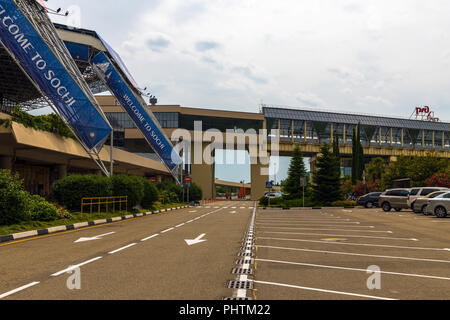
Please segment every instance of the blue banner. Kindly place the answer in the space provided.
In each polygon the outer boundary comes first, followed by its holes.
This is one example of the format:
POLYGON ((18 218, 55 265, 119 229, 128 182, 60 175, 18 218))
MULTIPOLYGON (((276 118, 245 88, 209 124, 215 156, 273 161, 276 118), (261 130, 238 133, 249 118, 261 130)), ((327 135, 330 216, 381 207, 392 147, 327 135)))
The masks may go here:
POLYGON ((13 0, 0 0, 0 39, 4 46, 11 52, 28 75, 53 104, 60 114, 71 126, 85 146, 91 150, 95 148, 99 150, 113 129, 91 101, 95 101, 93 97, 89 98, 54 54, 17 6, 13 0))
POLYGON ((183 162, 174 149, 170 141, 162 131, 158 124, 157 120, 153 117, 147 106, 142 99, 138 99, 106 55, 102 52, 94 57, 91 62, 96 72, 98 72, 112 92, 132 119, 138 128, 143 134, 145 138, 162 160, 168 169, 172 172, 183 162))

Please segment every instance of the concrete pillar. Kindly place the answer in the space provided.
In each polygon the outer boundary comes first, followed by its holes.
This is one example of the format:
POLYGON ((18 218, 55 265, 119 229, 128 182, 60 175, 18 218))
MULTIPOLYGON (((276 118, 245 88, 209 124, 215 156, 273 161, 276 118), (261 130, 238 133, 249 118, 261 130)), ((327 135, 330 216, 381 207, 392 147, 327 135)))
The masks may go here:
POLYGON ((12 170, 13 158, 10 156, 0 156, 0 169, 3 169, 12 170))
POLYGON ((262 164, 258 162, 255 164, 251 164, 251 200, 258 200, 263 197, 265 192, 269 190, 264 188, 266 187, 266 182, 270 181, 269 172, 269 165, 262 164))
POLYGON ((401 145, 403 149, 404 146, 404 130, 402 127, 401 132, 401 145))
POLYGON ((422 130, 422 148, 425 148, 425 130, 422 130))
POLYGON ((57 168, 58 174, 58 178, 59 180, 63 179, 67 177, 67 174, 68 166, 64 164, 62 165, 58 165, 57 168))
POLYGON ((193 182, 200 186, 202 190, 203 194, 203 200, 215 198, 216 193, 215 190, 215 167, 213 163, 209 165, 211 159, 204 159, 203 156, 205 149, 207 145, 203 144, 202 149, 191 147, 191 177, 193 182), (196 156, 196 152, 202 152, 202 156, 198 155, 196 156), (195 163, 196 158, 198 162, 201 158, 201 163, 195 163), (207 162, 204 161, 207 160, 207 162))

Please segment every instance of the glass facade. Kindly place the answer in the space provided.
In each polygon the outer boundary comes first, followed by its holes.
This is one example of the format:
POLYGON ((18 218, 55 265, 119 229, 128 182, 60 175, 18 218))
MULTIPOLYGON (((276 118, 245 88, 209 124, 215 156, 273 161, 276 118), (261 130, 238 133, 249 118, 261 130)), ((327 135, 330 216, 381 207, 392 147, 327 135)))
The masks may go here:
POLYGON ((155 112, 154 114, 155 116, 159 122, 162 128, 179 128, 179 113, 163 113, 155 112))
MULTIPOLYGON (((258 130, 263 128, 263 121, 259 120, 244 119, 236 118, 213 117, 205 116, 187 115, 179 114, 179 120, 180 128, 190 130, 194 130, 194 121, 202 121, 202 129, 205 131, 211 129, 217 129, 222 132, 226 132, 227 130, 240 129, 246 131, 250 129, 258 130)), ((278 129, 278 123, 277 121, 273 124, 275 125, 274 129, 278 129)))
POLYGON ((114 130, 123 130, 127 129, 136 128, 135 124, 134 123, 127 113, 123 112, 124 113, 105 113, 106 116, 114 130))
POLYGON ((294 142, 321 143, 331 143, 332 129, 336 134, 340 144, 344 144, 344 135, 346 145, 352 145, 353 131, 357 124, 361 124, 361 143, 365 146, 377 146, 399 148, 431 149, 450 149, 450 123, 421 121, 417 120, 349 114, 343 114, 332 112, 300 110, 270 107, 262 107, 268 128, 276 128, 280 122, 281 140, 292 139, 292 131, 294 142))
MULTIPOLYGON (((106 116, 115 130, 120 130, 131 129, 136 128, 134 123, 127 113, 123 112, 121 113, 105 113, 106 116)), ((179 122, 179 113, 154 113, 155 117, 163 128, 178 128, 179 122)))

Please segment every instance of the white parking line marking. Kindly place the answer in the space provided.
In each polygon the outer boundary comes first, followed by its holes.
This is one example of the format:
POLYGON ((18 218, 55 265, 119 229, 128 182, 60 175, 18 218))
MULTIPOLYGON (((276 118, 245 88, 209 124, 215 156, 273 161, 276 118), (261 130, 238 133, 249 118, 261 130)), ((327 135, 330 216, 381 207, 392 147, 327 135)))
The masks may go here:
POLYGON ((143 242, 144 242, 151 239, 156 237, 160 235, 159 234, 155 234, 153 235, 148 237, 141 240, 143 242))
POLYGON ((51 275, 51 276, 56 277, 62 274, 66 273, 82 266, 96 261, 102 258, 101 256, 100 256, 79 264, 72 266, 69 267, 63 270, 51 275))
POLYGON ((180 224, 174 227, 177 228, 181 227, 185 225, 185 223, 181 223, 183 224, 180 224))
POLYGON ((109 252, 109 254, 114 254, 123 250, 127 249, 136 245, 138 243, 133 243, 129 245, 128 245, 113 251, 109 252))
POLYGON ((284 287, 299 289, 304 290, 321 292, 328 293, 343 295, 360 297, 363 298, 367 298, 381 300, 397 300, 395 299, 376 296, 365 295, 353 293, 328 290, 316 288, 312 288, 293 285, 285 284, 270 282, 262 281, 258 281, 254 280, 253 282, 255 283, 268 285, 284 287))
MULTIPOLYGON (((367 273, 367 269, 363 269, 343 267, 326 265, 320 265, 303 263, 283 261, 264 259, 255 259, 256 261, 283 264, 294 265, 314 267, 321 268, 335 269, 344 270, 355 271, 367 273)), ((450 281, 450 278, 446 277, 433 276, 417 274, 400 273, 396 272, 380 271, 380 273, 385 274, 404 276, 412 277, 427 278, 432 279, 445 280, 450 281)))
POLYGON ((167 229, 161 232, 162 234, 166 233, 175 229, 174 227, 167 229))
POLYGON ((281 241, 307 242, 308 243, 318 243, 330 245, 336 245, 359 246, 374 247, 391 248, 406 249, 417 250, 440 251, 450 251, 450 249, 446 248, 429 248, 421 247, 399 246, 386 245, 372 244, 366 244, 354 243, 340 242, 318 241, 314 240, 298 239, 275 238, 264 237, 258 237, 258 239, 274 240, 281 241))
POLYGON ((0 299, 2 299, 14 294, 20 291, 22 291, 29 288, 34 286, 40 283, 41 282, 36 281, 28 284, 21 287, 7 292, 0 295, 0 299))
POLYGON ((368 236, 354 235, 350 235, 334 234, 330 234, 310 233, 303 233, 283 232, 278 232, 262 231, 262 233, 279 234, 301 235, 324 236, 348 237, 351 238, 363 238, 374 239, 393 240, 410 241, 414 241, 416 242, 420 240, 413 238, 403 238, 383 237, 368 236))
POLYGON ((298 223, 284 222, 265 222, 261 223, 259 222, 256 224, 261 225, 318 225, 325 226, 344 225, 350 225, 355 224, 359 225, 362 223, 358 222, 323 222, 327 224, 322 224, 318 222, 302 222, 298 223))
POLYGON ((262 248, 266 248, 282 250, 298 251, 307 252, 321 253, 330 254, 344 255, 355 256, 362 256, 379 258, 394 259, 404 260, 419 261, 433 262, 444 263, 450 263, 450 261, 448 260, 427 259, 423 258, 413 258, 407 257, 389 256, 377 255, 363 254, 355 253, 339 252, 320 250, 305 249, 297 248, 288 248, 284 247, 268 246, 259 245, 256 247, 262 248))
POLYGON ((317 228, 307 228, 289 227, 257 227, 260 229, 284 229, 303 230, 313 230, 332 231, 336 231, 355 232, 374 233, 384 233, 393 234, 393 232, 391 231, 384 231, 364 230, 358 230, 352 229, 354 230, 342 229, 337 229, 317 228))
POLYGON ((0 295, 0 299, 2 299, 9 296, 21 291, 22 291, 26 289, 36 285, 40 283, 41 282, 33 282, 29 284, 28 284, 16 289, 10 291, 0 295))
POLYGON ((194 211, 189 211, 189 213, 196 213, 198 211, 196 210, 192 210, 194 211))

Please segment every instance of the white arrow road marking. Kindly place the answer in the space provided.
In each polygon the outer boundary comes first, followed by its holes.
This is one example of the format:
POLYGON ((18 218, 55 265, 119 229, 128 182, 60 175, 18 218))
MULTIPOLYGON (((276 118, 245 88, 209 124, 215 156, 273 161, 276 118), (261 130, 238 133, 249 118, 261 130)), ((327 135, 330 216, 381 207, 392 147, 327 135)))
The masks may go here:
POLYGON ((450 251, 450 249, 444 248, 428 248, 420 247, 398 246, 385 245, 367 244, 351 243, 339 242, 317 241, 312 240, 296 239, 273 238, 266 237, 259 237, 259 239, 275 240, 282 241, 308 242, 309 243, 318 243, 339 245, 360 246, 374 247, 393 248, 406 249, 419 250, 440 251, 450 251))
POLYGON ((186 243, 190 246, 201 243, 207 241, 202 239, 202 238, 207 235, 205 234, 201 234, 201 235, 196 238, 197 239, 189 240, 185 240, 186 243))
POLYGON ((309 235, 316 236, 314 235, 321 236, 334 236, 339 237, 360 238, 376 239, 391 240, 414 241, 416 242, 420 240, 413 238, 402 238, 382 237, 369 236, 353 235, 330 234, 310 233, 303 233, 283 232, 278 232, 262 231, 262 233, 279 234, 301 235, 309 235))
POLYGON ((0 299, 2 299, 6 297, 16 293, 18 292, 26 289, 36 285, 40 283, 41 282, 33 282, 31 283, 16 289, 10 291, 6 293, 0 295, 0 299))
POLYGON ((304 230, 313 230, 332 231, 336 231, 355 232, 374 233, 384 233, 393 234, 393 232, 391 231, 383 231, 363 230, 355 230, 341 229, 337 229, 317 228, 308 228, 288 227, 259 227, 257 228, 264 229, 285 229, 304 230))
POLYGON ((108 233, 92 237, 83 237, 73 242, 75 243, 86 242, 88 241, 99 240, 103 237, 109 235, 113 234, 116 232, 112 232, 108 233))

